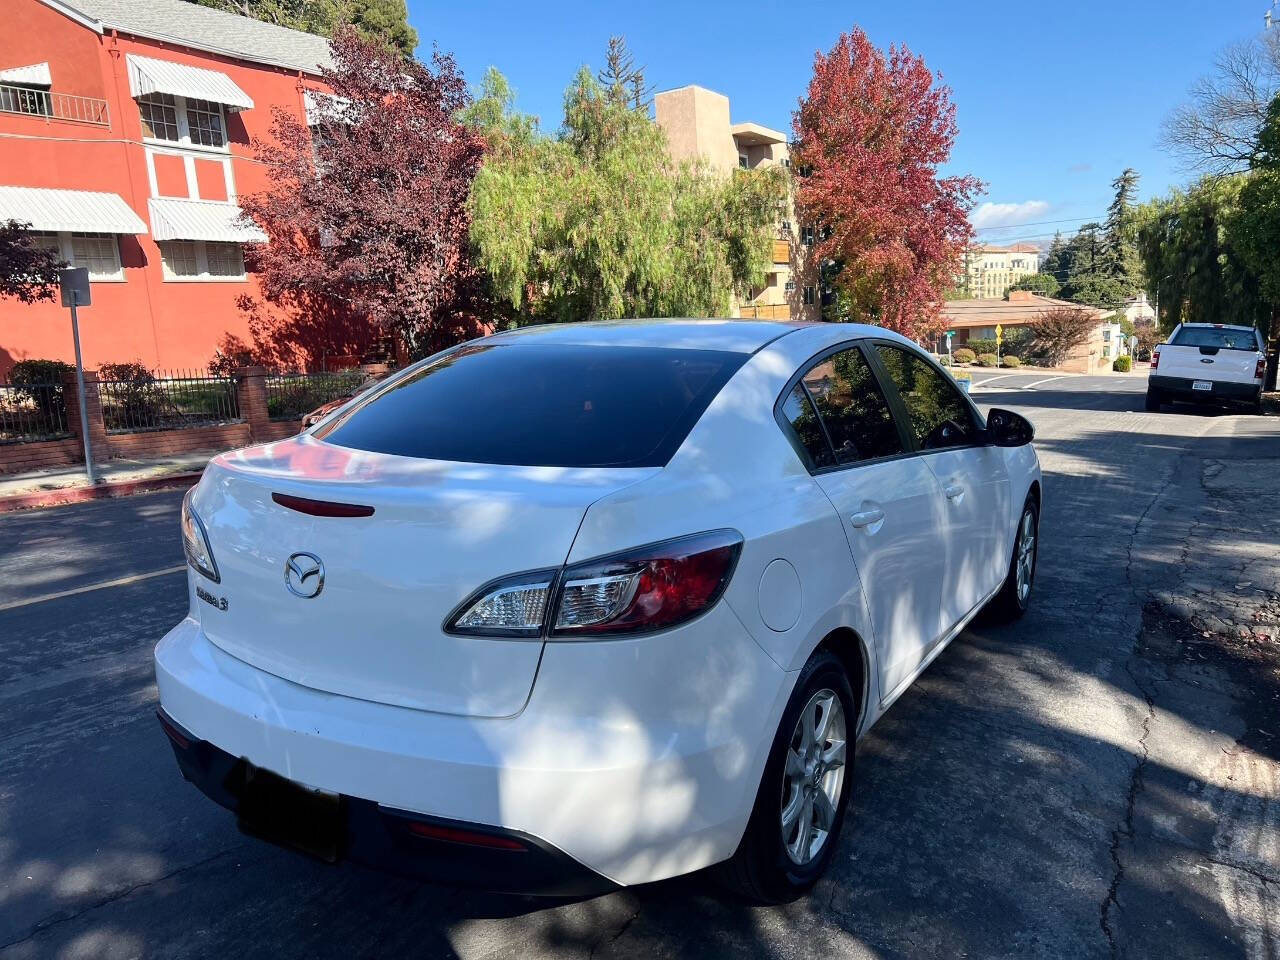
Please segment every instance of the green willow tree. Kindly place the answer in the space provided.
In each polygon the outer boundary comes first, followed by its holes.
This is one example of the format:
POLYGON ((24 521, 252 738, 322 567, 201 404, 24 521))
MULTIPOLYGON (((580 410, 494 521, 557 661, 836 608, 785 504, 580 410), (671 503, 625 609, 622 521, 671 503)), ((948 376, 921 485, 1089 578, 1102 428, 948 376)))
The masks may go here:
POLYGON ((489 154, 471 193, 472 239, 479 263, 490 276, 495 296, 508 305, 518 323, 619 318, 629 316, 727 316, 732 295, 763 284, 770 261, 773 235, 787 194, 783 171, 774 168, 718 175, 701 163, 675 162, 669 155, 664 134, 647 112, 602 86, 584 66, 565 94, 563 125, 555 138, 538 134, 535 124, 513 112, 509 89, 499 73, 491 71, 476 102, 464 118, 489 140, 489 154))
POLYGON ((340 24, 350 24, 363 38, 383 41, 405 56, 412 56, 418 41, 416 31, 408 24, 408 13, 405 0, 188 0, 195 3, 281 26, 330 37, 340 24))
POLYGON ((1137 241, 1151 296, 1159 299, 1161 329, 1167 333, 1179 322, 1207 322, 1256 325, 1271 313, 1257 273, 1252 269, 1240 233, 1241 199, 1247 178, 1241 176, 1222 178, 1207 177, 1185 190, 1177 190, 1140 207, 1137 241))

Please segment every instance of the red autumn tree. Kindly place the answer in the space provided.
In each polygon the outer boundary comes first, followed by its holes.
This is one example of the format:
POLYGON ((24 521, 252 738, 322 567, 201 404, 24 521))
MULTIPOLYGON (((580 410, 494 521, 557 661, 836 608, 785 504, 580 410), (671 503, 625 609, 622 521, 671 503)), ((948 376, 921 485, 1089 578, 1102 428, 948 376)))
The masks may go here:
MULTIPOLYGON (((334 67, 323 74, 335 96, 314 98, 311 130, 281 109, 273 115, 272 141, 255 143, 256 158, 270 168, 270 187, 241 201, 246 212, 267 234, 270 241, 255 248, 252 259, 262 299, 242 298, 241 307, 250 312, 254 359, 293 365, 327 355, 365 353, 377 339, 394 335, 413 356, 421 356, 479 334, 484 317, 483 278, 470 259, 467 196, 485 151, 482 136, 453 119, 469 102, 465 84, 451 56, 435 54, 431 66, 400 56, 346 28, 333 37, 334 67)), ((230 355, 244 347, 231 341, 222 348, 230 355)))
POLYGON ((793 170, 798 171, 797 207, 803 222, 816 230, 815 256, 837 289, 840 319, 875 322, 921 341, 940 332, 943 291, 955 282, 962 252, 973 239, 967 215, 983 185, 973 176, 938 177, 938 168, 948 160, 958 130, 949 88, 940 85, 923 60, 903 47, 892 46, 887 55, 875 47, 859 27, 841 37, 829 54, 815 54, 814 75, 793 119, 796 142, 792 155, 793 170))

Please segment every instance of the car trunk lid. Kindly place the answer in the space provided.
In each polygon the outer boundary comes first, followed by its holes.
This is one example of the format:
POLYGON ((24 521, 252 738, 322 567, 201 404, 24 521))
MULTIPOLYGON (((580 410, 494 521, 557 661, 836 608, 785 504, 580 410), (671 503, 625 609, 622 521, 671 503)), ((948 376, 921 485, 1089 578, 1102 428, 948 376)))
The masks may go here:
POLYGON ((541 641, 447 635, 443 622, 466 597, 486 582, 512 573, 562 565, 587 507, 600 497, 656 473, 658 468, 586 469, 500 466, 417 460, 336 447, 306 436, 216 457, 196 491, 194 506, 205 526, 222 582, 203 586, 219 603, 200 603, 202 626, 210 641, 232 655, 273 674, 318 690, 401 706, 469 716, 508 716, 520 711, 532 687, 541 652, 541 641), (285 563, 297 554, 291 592, 285 563), (323 586, 311 567, 323 564, 323 586))

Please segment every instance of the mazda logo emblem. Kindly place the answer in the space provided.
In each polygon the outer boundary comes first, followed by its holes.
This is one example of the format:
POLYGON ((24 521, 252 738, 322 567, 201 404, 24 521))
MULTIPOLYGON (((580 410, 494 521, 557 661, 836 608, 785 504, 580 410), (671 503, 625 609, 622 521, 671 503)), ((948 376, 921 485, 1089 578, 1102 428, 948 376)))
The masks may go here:
POLYGON ((324 566, 320 559, 313 554, 305 552, 299 552, 291 555, 286 562, 284 568, 284 581, 289 592, 300 598, 309 599, 318 596, 322 591, 325 580, 324 566))

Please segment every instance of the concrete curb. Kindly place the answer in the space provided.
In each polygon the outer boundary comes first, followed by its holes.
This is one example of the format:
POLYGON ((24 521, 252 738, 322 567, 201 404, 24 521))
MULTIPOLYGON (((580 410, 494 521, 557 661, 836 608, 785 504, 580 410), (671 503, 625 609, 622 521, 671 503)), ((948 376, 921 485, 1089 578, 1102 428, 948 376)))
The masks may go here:
POLYGON ((172 488, 192 485, 199 480, 202 470, 142 479, 100 484, 93 486, 70 487, 4 497, 0 497, 0 514, 23 510, 44 508, 94 500, 115 498, 172 488))

